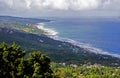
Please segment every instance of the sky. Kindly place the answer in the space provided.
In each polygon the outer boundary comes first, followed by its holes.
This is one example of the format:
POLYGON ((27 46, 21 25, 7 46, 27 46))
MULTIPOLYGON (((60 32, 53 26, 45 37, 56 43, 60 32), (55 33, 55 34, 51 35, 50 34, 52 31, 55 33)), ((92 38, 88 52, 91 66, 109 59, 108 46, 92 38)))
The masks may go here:
POLYGON ((0 15, 14 16, 31 17, 120 17, 120 0, 0 0, 0 15))

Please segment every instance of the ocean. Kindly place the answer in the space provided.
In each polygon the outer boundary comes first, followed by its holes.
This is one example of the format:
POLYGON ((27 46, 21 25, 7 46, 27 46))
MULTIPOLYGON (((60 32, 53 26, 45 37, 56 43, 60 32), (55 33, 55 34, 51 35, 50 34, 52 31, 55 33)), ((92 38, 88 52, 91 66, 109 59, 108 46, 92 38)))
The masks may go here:
POLYGON ((57 39, 59 38, 66 41, 70 42, 79 46, 87 49, 94 52, 102 54, 106 54, 114 56, 120 58, 120 21, 119 19, 105 18, 92 18, 94 19, 86 18, 57 18, 55 19, 54 17, 53 21, 45 23, 38 24, 43 28, 40 29, 42 29, 49 33, 48 35, 52 35, 57 39))

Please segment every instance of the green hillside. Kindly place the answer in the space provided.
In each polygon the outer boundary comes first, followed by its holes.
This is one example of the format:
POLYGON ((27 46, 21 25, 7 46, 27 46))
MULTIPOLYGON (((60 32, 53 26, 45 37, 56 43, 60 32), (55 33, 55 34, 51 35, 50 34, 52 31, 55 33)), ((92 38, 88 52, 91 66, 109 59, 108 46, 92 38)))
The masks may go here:
POLYGON ((63 42, 52 39, 44 35, 44 31, 40 30, 35 27, 34 26, 35 23, 42 22, 49 22, 49 20, 34 19, 28 18, 23 18, 11 17, 7 17, 1 16, 0 19, 0 43, 5 42, 9 44, 12 44, 12 42, 16 42, 18 45, 22 46, 22 49, 25 49, 27 52, 27 54, 32 51, 40 51, 45 54, 52 58, 51 59, 51 60, 58 63, 74 64, 81 65, 88 63, 95 64, 100 64, 106 66, 120 66, 120 59, 111 56, 98 54, 89 52, 90 51, 84 50, 85 49, 79 47, 66 42, 63 42))
POLYGON ((98 64, 91 65, 90 63, 85 65, 79 66, 73 64, 67 65, 64 63, 51 63, 51 61, 49 57, 39 52, 33 51, 35 52, 31 52, 27 58, 24 58, 26 52, 19 47, 21 46, 19 46, 14 43, 11 45, 7 45, 6 43, 2 43, 1 45, 0 43, 0 78, 119 78, 120 76, 120 68, 118 67, 108 67, 102 66, 98 64))
POLYGON ((90 52, 78 47, 66 42, 57 41, 50 38, 44 35, 37 35, 24 32, 19 31, 17 30, 2 28, 0 28, 0 40, 1 44, 3 42, 9 43, 7 44, 12 44, 12 42, 15 42, 28 52, 35 51, 33 50, 37 51, 41 51, 41 52, 46 54, 51 57, 52 61, 60 63, 64 62, 68 64, 79 64, 77 65, 85 64, 89 62, 91 62, 91 64, 95 64, 96 63, 109 66, 119 66, 120 64, 120 59, 112 57, 112 56, 103 55, 91 53, 90 52))

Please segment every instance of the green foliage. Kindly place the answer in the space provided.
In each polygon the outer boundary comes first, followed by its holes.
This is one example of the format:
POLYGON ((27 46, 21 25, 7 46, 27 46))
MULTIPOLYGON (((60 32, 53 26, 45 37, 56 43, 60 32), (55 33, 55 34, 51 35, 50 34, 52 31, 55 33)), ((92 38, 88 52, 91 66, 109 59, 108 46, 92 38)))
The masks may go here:
POLYGON ((92 65, 89 63, 88 65, 78 66, 62 64, 52 63, 50 65, 50 58, 45 55, 40 53, 41 52, 34 52, 30 53, 28 58, 23 58, 25 55, 25 51, 21 50, 19 45, 18 47, 14 42, 11 46, 9 46, 5 43, 2 43, 0 46, 0 78, 119 78, 120 76, 120 68, 110 67, 105 67, 97 64, 93 65, 92 65))
POLYGON ((28 57, 29 52, 35 51, 37 51, 35 50, 40 51, 47 55, 51 58, 51 60, 55 62, 60 63, 64 62, 68 64, 75 64, 80 65, 85 64, 89 62, 91 62, 91 64, 96 64, 94 63, 100 64, 106 66, 120 66, 120 60, 119 58, 115 58, 111 56, 103 55, 92 53, 88 51, 84 50, 84 49, 79 47, 66 42, 59 41, 55 40, 43 35, 37 36, 39 35, 30 34, 14 30, 10 29, 2 28, 0 28, 0 42, 1 42, 5 41, 6 43, 11 44, 11 42, 15 42, 21 46, 21 47, 27 51, 26 53, 28 54, 26 54, 28 57), (11 32, 13 33, 10 33, 11 32))
POLYGON ((20 62, 20 60, 23 56, 24 58, 25 52, 23 51, 21 51, 19 46, 18 46, 14 43, 10 46, 9 47, 8 45, 4 43, 0 45, 0 74, 1 72, 0 77, 4 77, 5 76, 14 78, 15 77, 17 73, 17 69, 16 69, 20 62))
POLYGON ((88 65, 90 66, 86 65, 76 67, 70 66, 64 66, 58 67, 59 64, 53 63, 52 62, 51 66, 54 71, 54 74, 59 78, 120 78, 120 68, 106 67, 98 65, 88 65))
POLYGON ((0 22, 0 28, 6 28, 15 29, 21 31, 27 32, 27 33, 40 34, 44 34, 45 32, 44 31, 39 29, 35 26, 32 24, 24 24, 20 22, 11 22, 5 21, 7 22, 0 22))
MULTIPOLYGON (((34 26, 34 24, 41 22, 50 22, 50 20, 39 19, 27 18, 12 17, 8 16, 0 16, 0 42, 6 42, 7 44, 11 44, 11 42, 15 42, 14 41, 21 46, 23 46, 21 47, 27 51, 26 57, 27 55, 28 57, 29 52, 36 51, 34 50, 40 51, 47 55, 51 58, 51 60, 58 63, 62 63, 64 62, 68 64, 74 64, 81 65, 85 64, 89 62, 92 64, 96 64, 94 63, 100 64, 106 66, 112 66, 116 67, 120 66, 120 58, 116 58, 111 56, 106 55, 102 55, 90 52, 83 48, 81 48, 79 47, 66 42, 58 41, 50 38, 44 35, 40 35, 40 34, 44 34, 45 32, 41 30, 34 26)), ((4 55, 7 55, 8 52, 4 52, 4 55)), ((4 61, 5 60, 8 61, 5 58, 8 56, 4 56, 4 61)))
POLYGON ((19 46, 18 46, 14 43, 10 46, 9 46, 5 43, 4 43, 0 45, 0 78, 53 78, 53 72, 50 67, 50 59, 46 56, 42 54, 39 52, 35 52, 31 53, 29 58, 24 59, 23 57, 25 56, 25 52, 22 50, 21 50, 19 46))

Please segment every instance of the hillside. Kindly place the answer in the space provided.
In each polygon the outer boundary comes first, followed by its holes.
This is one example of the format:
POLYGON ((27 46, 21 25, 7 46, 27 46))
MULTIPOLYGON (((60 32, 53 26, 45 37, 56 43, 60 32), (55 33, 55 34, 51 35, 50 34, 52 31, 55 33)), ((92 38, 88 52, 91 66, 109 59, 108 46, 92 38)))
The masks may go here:
POLYGON ((14 42, 12 45, 8 45, 5 43, 1 44, 0 45, 0 74, 0 78, 119 78, 120 76, 119 71, 120 73, 120 68, 112 67, 108 67, 102 66, 98 64, 90 65, 91 64, 86 64, 81 66, 73 65, 74 64, 68 65, 64 64, 56 63, 51 62, 50 58, 47 56, 39 52, 33 51, 35 52, 31 52, 27 58, 24 58, 24 57, 26 54, 27 53, 23 50, 21 48, 18 44, 17 46, 14 42))
POLYGON ((117 62, 117 66, 119 66, 120 64, 120 59, 114 58, 110 56, 91 53, 87 51, 86 51, 83 49, 73 45, 69 43, 57 41, 47 37, 48 36, 42 35, 40 36, 33 34, 22 32, 15 30, 3 28, 0 28, 0 39, 1 37, 0 41, 1 43, 3 42, 7 42, 5 43, 11 44, 12 42, 16 42, 18 44, 22 46, 22 48, 26 49, 26 51, 30 52, 34 50, 40 51, 46 54, 51 57, 52 60, 56 62, 61 62, 77 64, 84 64, 90 62, 93 64, 96 63, 104 65, 115 65, 117 62), (77 52, 75 50, 76 48, 77 52))
MULTIPOLYGON (((9 44, 12 44, 12 42, 15 42, 28 52, 34 51, 40 51, 45 54, 49 56, 52 60, 53 61, 58 63, 75 64, 81 65, 84 64, 88 63, 95 64, 95 63, 100 64, 106 66, 120 66, 120 59, 111 56, 98 54, 95 54, 85 50, 84 49, 79 47, 66 42, 63 42, 52 39, 44 35, 44 31, 38 29, 33 27, 35 23, 42 22, 41 20, 37 19, 38 20, 33 19, 29 18, 23 19, 25 18, 9 17, 0 17, 0 43, 5 42, 9 44), (26 31, 23 29, 27 28, 31 31, 26 31), (30 29, 34 29, 34 32, 30 30, 30 29), (27 25, 29 24, 33 25, 31 26, 27 25), (34 20, 34 22, 30 22, 33 21, 34 20), (21 19, 20 21, 18 20, 21 19)), ((45 22, 49 22, 50 21, 45 21, 44 19, 44 23, 45 22)))

